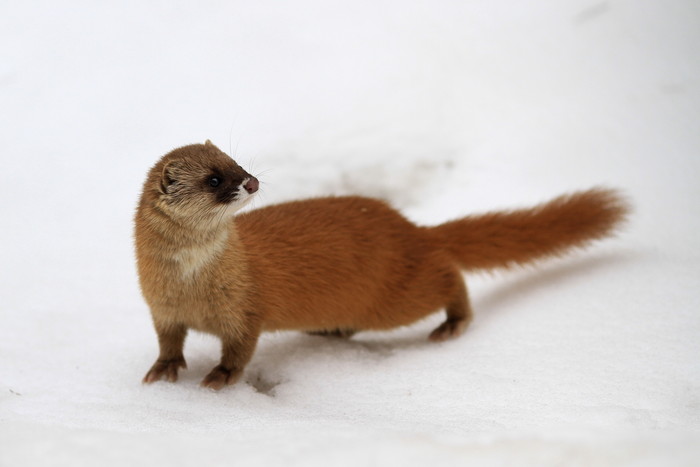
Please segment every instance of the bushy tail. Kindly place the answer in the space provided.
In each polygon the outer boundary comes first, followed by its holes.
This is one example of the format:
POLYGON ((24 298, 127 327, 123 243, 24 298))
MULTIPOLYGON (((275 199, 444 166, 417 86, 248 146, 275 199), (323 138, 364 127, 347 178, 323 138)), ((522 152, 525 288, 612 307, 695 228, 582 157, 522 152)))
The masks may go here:
POLYGON ((598 188, 562 196, 533 208, 476 215, 449 222, 429 229, 446 247, 465 270, 475 270, 505 268, 516 265, 524 265, 539 259, 561 255, 572 249, 584 247, 595 240, 610 236, 625 218, 629 211, 627 203, 615 190, 598 188))

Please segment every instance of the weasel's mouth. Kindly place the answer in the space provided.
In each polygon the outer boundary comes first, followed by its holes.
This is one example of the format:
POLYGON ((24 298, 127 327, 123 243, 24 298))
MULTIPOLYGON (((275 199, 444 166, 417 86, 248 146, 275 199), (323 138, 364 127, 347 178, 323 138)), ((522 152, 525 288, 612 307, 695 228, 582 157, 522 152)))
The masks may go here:
POLYGON ((233 202, 238 199, 239 188, 237 187, 231 190, 224 191, 217 193, 217 202, 223 204, 229 204, 233 202))
POLYGON ((259 187, 259 182, 257 178, 253 176, 250 176, 243 180, 239 185, 233 186, 228 189, 224 189, 217 192, 217 202, 224 204, 228 204, 237 200, 244 200, 248 198, 258 191, 259 187))
POLYGON ((257 192, 259 187, 259 182, 256 178, 251 176, 238 185, 230 188, 231 189, 218 191, 216 197, 218 203, 225 204, 230 204, 237 201, 242 202, 246 202, 251 198, 253 194, 257 192))

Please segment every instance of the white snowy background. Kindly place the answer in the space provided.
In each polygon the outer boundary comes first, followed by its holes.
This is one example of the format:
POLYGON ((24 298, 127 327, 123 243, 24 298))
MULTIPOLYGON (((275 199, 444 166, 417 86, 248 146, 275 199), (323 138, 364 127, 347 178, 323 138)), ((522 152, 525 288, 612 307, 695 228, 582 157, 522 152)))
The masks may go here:
POLYGON ((0 2, 0 465, 450 465, 699 465, 700 452, 700 4, 693 0, 301 1, 0 2), (132 217, 146 171, 165 151, 209 138, 264 181, 256 206, 317 195, 356 193, 386 198, 416 222, 431 225, 473 212, 530 205, 568 191, 602 185, 622 188, 636 208, 622 234, 587 251, 528 270, 469 277, 477 319, 462 338, 436 346, 425 339, 441 315, 394 332, 361 334, 348 342, 290 333, 264 335, 241 383, 216 393, 199 387, 198 382, 219 359, 218 343, 213 337, 191 334, 184 351, 190 367, 176 384, 141 385, 140 380, 158 354, 155 334, 137 284, 132 245, 132 217))

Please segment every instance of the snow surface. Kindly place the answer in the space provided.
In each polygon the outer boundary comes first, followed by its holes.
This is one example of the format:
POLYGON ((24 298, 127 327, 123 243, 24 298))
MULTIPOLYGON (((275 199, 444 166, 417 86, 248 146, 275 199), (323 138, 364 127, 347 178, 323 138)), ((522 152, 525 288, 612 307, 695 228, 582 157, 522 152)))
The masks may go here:
POLYGON ((1 2, 0 7, 0 302, 0 465, 442 465, 474 462, 483 465, 700 465, 700 184, 700 6, 695 0, 351 1, 302 0, 295 2, 1 2), (170 148, 211 139, 264 181, 256 206, 314 195, 356 193, 387 198, 417 223, 432 224, 477 211, 528 205, 567 191, 598 185, 621 187, 635 204, 635 213, 622 235, 587 252, 527 270, 468 278, 477 318, 462 339, 436 345, 425 340, 441 315, 391 333, 365 333, 347 342, 291 333, 264 335, 241 383, 217 393, 199 388, 197 383, 218 360, 218 342, 210 336, 191 335, 185 351, 189 366, 177 384, 140 385, 140 379, 157 355, 157 344, 147 308, 138 291, 132 248, 132 216, 146 170, 170 148))

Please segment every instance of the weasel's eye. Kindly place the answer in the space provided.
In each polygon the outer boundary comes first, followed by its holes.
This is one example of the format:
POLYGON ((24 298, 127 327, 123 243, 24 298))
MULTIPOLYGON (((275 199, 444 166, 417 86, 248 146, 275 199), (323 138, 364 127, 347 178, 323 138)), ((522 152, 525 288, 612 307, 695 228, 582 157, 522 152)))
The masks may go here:
POLYGON ((213 176, 209 178, 208 182, 211 187, 218 187, 221 182, 220 178, 215 176, 213 176))

